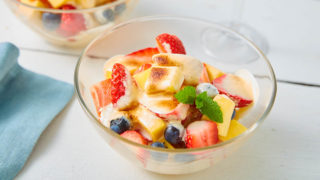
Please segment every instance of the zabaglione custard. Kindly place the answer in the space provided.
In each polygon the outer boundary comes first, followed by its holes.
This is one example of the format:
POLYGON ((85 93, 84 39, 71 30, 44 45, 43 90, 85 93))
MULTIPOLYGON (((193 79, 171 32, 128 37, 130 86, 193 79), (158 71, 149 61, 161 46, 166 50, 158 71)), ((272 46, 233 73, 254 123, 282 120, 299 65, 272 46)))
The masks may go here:
POLYGON ((194 57, 187 55, 182 41, 175 35, 165 33, 159 35, 155 38, 157 47, 150 47, 136 51, 127 55, 117 55, 107 60, 103 68, 105 79, 91 86, 91 93, 99 119, 102 124, 121 136, 137 143, 162 148, 199 148, 213 145, 234 138, 248 129, 235 118, 237 113, 244 110, 253 105, 256 99, 254 92, 255 77, 247 70, 242 69, 232 73, 226 73, 209 64, 204 63, 194 57))

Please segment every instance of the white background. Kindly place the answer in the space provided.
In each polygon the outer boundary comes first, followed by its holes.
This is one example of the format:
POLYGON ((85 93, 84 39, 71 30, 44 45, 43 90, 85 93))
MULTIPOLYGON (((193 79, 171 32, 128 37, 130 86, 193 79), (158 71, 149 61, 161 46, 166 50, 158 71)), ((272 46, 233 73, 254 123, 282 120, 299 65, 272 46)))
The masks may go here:
MULTIPOLYGON (((95 131, 85 115, 75 97, 69 104, 52 122, 44 132, 40 138, 25 166, 16 178, 19 179, 144 179, 247 179, 320 179, 320 110, 319 106, 320 98, 320 88, 279 82, 276 102, 271 113, 256 133, 242 148, 227 159, 214 167, 191 175, 171 176, 154 174, 138 168, 128 162, 111 149, 106 144, 95 131)), ((320 0, 246 0, 242 20, 256 29, 265 36, 270 46, 268 56, 279 80, 316 84, 320 84, 320 0)), ((11 41, 21 48, 20 63, 25 67, 36 72, 42 73, 58 79, 73 83, 73 71, 80 52, 79 50, 65 50, 48 44, 14 17, 2 0, 0 6, 0 41, 11 41)), ((214 21, 223 21, 214 17, 215 0, 163 0, 159 1, 141 0, 131 16, 135 17, 158 14, 172 14, 198 17, 214 21)), ((230 4, 238 0, 224 0, 230 4)))

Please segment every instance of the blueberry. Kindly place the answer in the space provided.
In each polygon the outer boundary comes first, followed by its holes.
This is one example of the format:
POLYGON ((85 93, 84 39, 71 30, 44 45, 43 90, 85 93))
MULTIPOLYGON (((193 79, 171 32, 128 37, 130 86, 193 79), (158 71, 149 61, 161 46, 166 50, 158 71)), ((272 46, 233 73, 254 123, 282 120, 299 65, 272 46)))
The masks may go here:
POLYGON ((115 15, 119 15, 121 13, 126 9, 126 5, 127 4, 123 3, 121 4, 120 4, 116 6, 114 12, 115 10, 115 15))
POLYGON ((236 114, 235 108, 234 110, 231 118, 231 120, 234 119, 234 118, 236 114))
POLYGON ((128 130, 129 130, 130 126, 130 122, 126 117, 122 116, 122 117, 112 120, 111 119, 110 125, 110 129, 119 134, 120 134, 128 130))
POLYGON ((213 85, 209 83, 201 83, 197 86, 196 90, 197 94, 199 94, 206 91, 208 96, 213 98, 214 97, 218 94, 219 94, 219 93, 216 87, 213 85))
MULTIPOLYGON (((168 154, 167 153, 159 152, 155 152, 151 151, 151 155, 153 158, 154 159, 158 161, 163 161, 167 159, 168 158, 168 154)), ((153 147, 166 148, 164 144, 159 142, 155 142, 150 145, 153 147)))
POLYGON ((174 145, 178 145, 182 140, 181 134, 182 134, 179 130, 179 129, 172 125, 168 125, 166 129, 165 130, 164 136, 167 141, 171 144, 174 145))
POLYGON ((191 154, 177 154, 174 156, 174 160, 177 162, 186 163, 186 162, 190 162, 195 160, 195 155, 191 154))
POLYGON ((102 14, 103 14, 103 17, 110 21, 114 21, 115 17, 114 13, 112 9, 106 9, 108 10, 104 10, 102 14))
POLYGON ((57 14, 46 12, 42 14, 42 21, 45 28, 49 30, 54 30, 58 28, 61 22, 61 15, 59 14, 57 14))
POLYGON ((150 145, 153 147, 165 148, 164 144, 160 142, 155 142, 150 145))

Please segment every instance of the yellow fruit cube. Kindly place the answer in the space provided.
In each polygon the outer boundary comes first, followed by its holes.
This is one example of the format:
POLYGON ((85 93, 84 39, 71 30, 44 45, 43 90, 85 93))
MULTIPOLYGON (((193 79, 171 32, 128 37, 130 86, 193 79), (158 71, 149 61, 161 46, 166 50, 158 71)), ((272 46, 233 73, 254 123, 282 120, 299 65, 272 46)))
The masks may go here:
POLYGON ((21 0, 22 3, 32 6, 41 8, 45 7, 43 3, 39 0, 21 0))
POLYGON ((237 121, 235 120, 231 120, 231 121, 228 134, 226 135, 228 136, 219 136, 219 139, 222 141, 226 141, 235 137, 241 134, 247 130, 247 128, 237 121))
POLYGON ((235 106, 235 103, 228 97, 224 95, 216 95, 213 100, 219 105, 222 112, 223 118, 223 123, 217 123, 218 130, 218 134, 221 136, 227 136, 229 129, 230 123, 235 106))
POLYGON ((150 74, 145 84, 145 91, 149 94, 161 92, 174 93, 180 90, 184 80, 184 76, 182 71, 181 71, 180 67, 170 66, 171 67, 159 66, 154 66, 150 68, 150 74))
POLYGON ((134 75, 133 77, 137 83, 139 88, 143 90, 144 90, 145 86, 145 84, 147 80, 150 75, 151 71, 150 67, 149 69, 146 70, 134 75))
POLYGON ((96 6, 97 0, 76 0, 77 4, 79 4, 83 7, 81 8, 92 8, 96 6))
POLYGON ((156 141, 163 136, 164 131, 166 127, 166 123, 160 118, 146 108, 142 106, 139 106, 133 110, 132 111, 132 118, 134 122, 140 124, 148 133, 154 142, 155 141, 156 141))
POLYGON ((175 149, 170 143, 165 140, 164 141, 164 145, 169 149, 175 149))
POLYGON ((58 8, 63 5, 67 3, 65 2, 71 1, 69 0, 48 0, 49 2, 53 7, 54 8, 58 8))
MULTIPOLYGON (((40 14, 39 11, 34 10, 30 8, 23 6, 19 6, 19 8, 18 12, 19 12, 25 16, 26 17, 34 19, 40 19, 41 12, 40 14)), ((22 3, 35 7, 43 8, 46 6, 39 0, 21 0, 22 3)))
POLYGON ((205 64, 205 66, 207 70, 210 81, 212 81, 217 78, 225 74, 225 73, 218 69, 208 64, 205 64))
POLYGON ((112 75, 112 72, 110 71, 105 71, 105 78, 107 79, 111 79, 112 75))

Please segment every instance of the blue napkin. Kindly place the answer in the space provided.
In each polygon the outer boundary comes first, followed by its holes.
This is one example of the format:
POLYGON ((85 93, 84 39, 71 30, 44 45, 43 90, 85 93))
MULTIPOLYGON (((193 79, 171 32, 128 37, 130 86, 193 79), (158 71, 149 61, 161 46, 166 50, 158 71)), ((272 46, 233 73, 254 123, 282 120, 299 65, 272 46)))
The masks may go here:
POLYGON ((0 43, 0 180, 13 179, 24 165, 39 137, 43 131, 51 121, 65 106, 69 101, 73 95, 73 86, 67 83, 56 80, 49 77, 31 72, 18 65, 17 60, 19 55, 19 51, 17 47, 10 43, 0 43))

